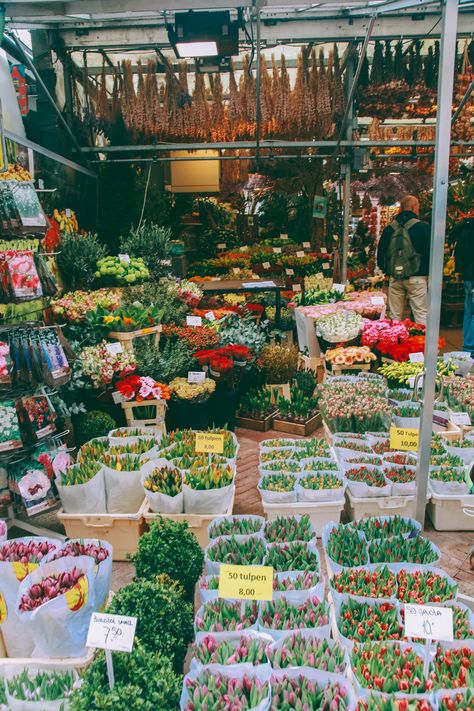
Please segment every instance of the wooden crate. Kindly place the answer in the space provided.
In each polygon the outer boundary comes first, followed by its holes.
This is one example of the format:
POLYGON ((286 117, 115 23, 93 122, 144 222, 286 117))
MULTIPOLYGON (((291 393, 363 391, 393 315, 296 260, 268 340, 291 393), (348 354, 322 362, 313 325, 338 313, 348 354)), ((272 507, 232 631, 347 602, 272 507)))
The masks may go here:
POLYGON ((261 432, 267 432, 271 427, 272 423, 275 413, 272 413, 265 418, 266 419, 260 420, 236 415, 235 422, 236 426, 239 427, 261 432))
POLYGON ((280 396, 290 401, 290 383, 285 383, 283 384, 269 384, 265 385, 266 389, 271 390, 271 404, 276 404, 280 396))
POLYGON ((281 420, 276 417, 273 420, 273 429, 277 431, 283 432, 294 435, 307 436, 316 430, 320 426, 322 421, 320 413, 316 413, 315 415, 303 424, 290 422, 285 420, 281 420))
POLYGON ((166 435, 166 428, 165 419, 167 404, 165 400, 159 400, 153 399, 138 402, 136 401, 122 402, 121 405, 125 412, 126 422, 128 427, 152 427, 166 435), (150 407, 150 406, 155 408, 155 417, 143 419, 137 418, 134 414, 134 410, 143 407, 150 407))
POLYGON ((320 357, 311 357, 300 354, 299 359, 298 367, 302 370, 309 370, 313 372, 315 376, 316 381, 319 383, 323 382, 325 373, 324 358, 320 357))
POLYGON ((326 374, 331 375, 338 376, 343 374, 343 371, 350 371, 356 373, 363 371, 370 371, 371 364, 366 363, 362 363, 350 365, 329 365, 329 363, 326 363, 326 374))
POLYGON ((162 324, 131 332, 109 332, 108 336, 111 340, 115 340, 121 343, 123 350, 128 351, 133 351, 133 341, 137 338, 150 335, 153 335, 153 341, 156 348, 158 349, 160 337, 162 330, 162 324))

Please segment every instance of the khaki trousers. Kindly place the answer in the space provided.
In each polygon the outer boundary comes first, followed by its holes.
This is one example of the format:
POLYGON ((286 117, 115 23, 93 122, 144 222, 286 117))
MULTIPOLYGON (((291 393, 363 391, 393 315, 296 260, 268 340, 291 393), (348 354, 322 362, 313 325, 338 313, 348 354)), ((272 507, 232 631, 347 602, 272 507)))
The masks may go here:
POLYGON ((427 277, 423 276, 414 276, 404 280, 397 280, 390 278, 388 294, 388 303, 391 319, 402 320, 407 297, 412 312, 414 320, 418 323, 426 325, 428 305, 427 290, 427 277))

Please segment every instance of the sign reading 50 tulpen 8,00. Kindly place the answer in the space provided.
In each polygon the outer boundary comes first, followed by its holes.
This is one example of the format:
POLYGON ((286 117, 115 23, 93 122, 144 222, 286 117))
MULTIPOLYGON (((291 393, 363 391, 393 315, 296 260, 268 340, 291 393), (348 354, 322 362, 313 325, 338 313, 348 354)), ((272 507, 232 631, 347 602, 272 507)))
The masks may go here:
POLYGON ((419 430, 414 428, 403 428, 392 426, 390 429, 390 447, 395 450, 414 451, 418 450, 419 434, 419 430))
POLYGON ((270 566, 255 566, 233 565, 221 564, 219 574, 219 588, 218 592, 219 598, 232 599, 267 600, 272 600, 273 594, 273 575, 274 569, 270 566))
POLYGON ((195 453, 222 454, 224 449, 224 435, 219 433, 197 432, 195 436, 195 453))

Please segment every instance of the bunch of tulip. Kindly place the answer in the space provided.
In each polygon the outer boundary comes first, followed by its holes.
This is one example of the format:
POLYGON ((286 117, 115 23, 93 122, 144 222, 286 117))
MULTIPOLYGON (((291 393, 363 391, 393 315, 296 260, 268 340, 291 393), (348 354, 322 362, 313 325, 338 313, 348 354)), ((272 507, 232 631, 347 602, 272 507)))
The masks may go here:
POLYGON ((111 446, 109 449, 109 454, 114 455, 131 454, 140 455, 145 453, 152 449, 155 444, 154 439, 151 438, 147 439, 139 439, 137 442, 133 443, 111 446))
POLYGON ((182 478, 180 470, 176 468, 160 467, 158 466, 153 469, 153 471, 148 474, 143 483, 144 488, 153 493, 161 493, 173 497, 179 494, 182 490, 182 478))
POLYGON ((97 565, 106 560, 109 556, 109 551, 105 548, 103 546, 92 543, 87 543, 80 541, 69 541, 54 555, 53 560, 68 556, 87 556, 92 557, 97 565))
POLYGON ((350 597, 347 601, 341 604, 338 626, 341 634, 351 640, 363 642, 370 640, 378 641, 392 639, 397 640, 403 637, 403 627, 399 621, 397 608, 393 603, 385 602, 377 606, 368 602, 361 602, 350 597))
POLYGON ((83 484, 89 481, 98 473, 101 468, 101 462, 94 460, 87 461, 81 457, 81 462, 67 468, 66 472, 61 472, 59 484, 63 486, 69 486, 83 484))
POLYGON ((242 679, 234 678, 229 678, 220 674, 206 670, 195 680, 186 678, 186 686, 189 700, 184 707, 184 711, 219 711, 246 711, 255 708, 267 698, 269 691, 269 682, 262 683, 259 679, 244 675, 242 679))
POLYGON ((379 440, 372 445, 372 449, 375 454, 380 454, 382 455, 386 453, 391 451, 390 442, 389 438, 379 440))
POLYGON ((470 626, 470 621, 469 610, 454 606, 453 607, 453 635, 455 640, 461 640, 472 639, 474 636, 473 630, 470 626))
POLYGON ((193 449, 188 445, 177 444, 175 449, 172 452, 172 458, 170 461, 175 465, 182 469, 200 468, 209 466, 210 464, 215 465, 223 465, 227 464, 226 459, 220 455, 216 454, 195 453, 188 450, 193 449), (187 450, 186 453, 182 454, 182 450, 187 450))
POLYGON ((371 694, 367 701, 363 699, 359 699, 356 711, 434 711, 434 708, 428 700, 412 698, 413 699, 403 698, 399 699, 394 697, 387 697, 371 694))
POLYGON ((389 389, 388 393, 388 397, 390 400, 401 401, 407 401, 412 399, 413 395, 412 391, 408 389, 398 388, 389 389))
POLYGON ((234 475, 234 470, 229 466, 218 465, 212 464, 205 467, 196 467, 193 465, 189 471, 185 472, 183 480, 186 485, 195 490, 207 490, 216 489, 228 486, 233 483, 234 475))
POLYGON ((208 575, 207 580, 203 577, 200 582, 200 588, 204 590, 218 590, 219 586, 219 575, 214 575, 209 577, 208 575))
POLYGON ((372 448, 364 442, 358 441, 351 439, 341 439, 337 441, 336 447, 341 448, 352 450, 356 452, 361 452, 369 454, 372 454, 372 448))
POLYGON ((227 641, 220 641, 211 635, 207 635, 200 642, 193 645, 193 655, 196 660, 203 665, 212 664, 221 664, 226 665, 248 663, 255 666, 267 663, 266 644, 264 640, 242 635, 235 646, 227 641))
POLYGON ((370 469, 366 466, 361 466, 346 470, 345 475, 348 480, 363 483, 370 487, 380 488, 386 485, 385 479, 383 473, 380 471, 370 469))
POLYGON ((112 455, 107 453, 101 458, 101 463, 116 471, 132 472, 139 471, 142 465, 139 455, 128 454, 122 455, 112 455))
POLYGON ((258 606, 256 602, 244 605, 239 602, 232 602, 222 599, 217 599, 219 600, 206 603, 202 606, 202 616, 196 615, 195 622, 197 630, 206 632, 239 631, 254 625, 257 621, 258 615, 258 606))
POLYGON ((414 535, 418 533, 418 528, 413 520, 408 518, 404 518, 398 515, 381 518, 377 517, 364 518, 355 522, 351 522, 348 526, 349 529, 360 531, 365 535, 366 539, 370 541, 375 539, 386 538, 406 535, 404 534, 414 535))
POLYGON ((431 455, 441 455, 446 454, 445 442, 440 436, 440 435, 436 433, 432 435, 430 451, 431 455))
POLYGON ((274 449, 286 447, 293 447, 296 441, 289 438, 276 438, 264 441, 267 448, 272 448, 274 449))
POLYGON ((265 554, 265 544, 262 538, 251 536, 241 542, 234 537, 220 538, 214 541, 207 549, 207 555, 210 561, 236 565, 261 565, 265 554))
POLYGON ((76 586, 84 575, 84 572, 75 567, 70 571, 65 571, 45 577, 41 582, 33 584, 30 588, 28 592, 22 595, 19 606, 19 610, 23 612, 30 611, 69 591, 76 586))
POLYGON ((329 474, 315 474, 303 477, 299 480, 299 484, 305 489, 318 490, 331 490, 341 488, 343 484, 340 478, 335 475, 329 474))
POLYGON ((81 463, 87 462, 91 460, 99 461, 102 457, 109 449, 110 446, 108 441, 105 437, 104 439, 95 439, 91 440, 83 445, 80 450, 80 459, 81 463))
POLYGON ((28 702, 36 702, 46 706, 46 702, 51 701, 57 701, 69 697, 77 686, 75 677, 73 671, 38 671, 34 674, 28 674, 28 670, 24 669, 21 673, 15 675, 6 681, 8 692, 17 702, 23 701, 28 702))
POLYGON ((309 516, 306 514, 298 518, 295 516, 277 516, 277 518, 265 524, 264 535, 268 542, 281 542, 279 543, 298 541, 310 541, 315 535, 309 516))
POLYGON ((474 691, 469 688, 464 691, 459 691, 453 696, 442 696, 438 704, 438 711, 471 711, 474 706, 474 691))
POLYGON ((435 572, 418 570, 409 572, 405 570, 400 570, 397 575, 398 590, 397 596, 400 601, 406 603, 425 604, 445 602, 456 598, 458 588, 457 584, 450 583, 448 578, 435 572))
POLYGON ((413 693, 422 693, 429 690, 430 684, 425 679, 423 672, 424 660, 418 653, 409 646, 402 646, 398 644, 389 645, 380 642, 355 645, 351 659, 353 673, 363 688, 372 689, 389 694, 398 692, 413 693))
POLYGON ((263 476, 260 482, 260 488, 264 490, 276 492, 290 492, 294 490, 296 478, 294 476, 282 474, 281 475, 274 474, 263 476))
POLYGON ((419 536, 415 538, 405 539, 401 536, 396 536, 390 539, 383 539, 369 544, 369 555, 371 563, 394 563, 403 562, 417 564, 433 564, 437 561, 438 555, 428 539, 419 536))
POLYGON ((310 571, 319 572, 319 565, 317 553, 309 548, 306 543, 297 541, 289 543, 271 545, 267 547, 267 553, 265 559, 265 565, 274 567, 275 572, 304 571, 305 572, 310 571))
POLYGON ((455 649, 444 649, 438 645, 435 657, 433 663, 434 671, 429 675, 432 681, 435 689, 450 689, 467 687, 470 688, 474 687, 474 649, 467 647, 462 647, 455 649))
POLYGON ((326 458, 322 461, 315 458, 305 463, 302 468, 303 471, 317 471, 321 470, 328 471, 339 471, 339 466, 334 460, 330 460, 326 458))
POLYGON ((317 585, 319 581, 319 572, 308 572, 306 573, 299 573, 293 577, 288 575, 287 577, 281 576, 274 576, 273 581, 273 591, 285 592, 300 590, 306 590, 317 585))
POLYGON ((330 448, 328 444, 324 439, 312 438, 311 439, 298 441, 296 454, 300 455, 304 453, 304 456, 309 457, 330 457, 330 448))
POLYGON ((116 437, 125 438, 134 436, 138 437, 143 436, 143 429, 137 428, 118 428, 113 431, 113 436, 116 437))
POLYGON ((431 470, 429 475, 431 479, 442 482, 450 482, 463 483, 465 480, 465 473, 462 468, 454 467, 448 465, 439 469, 431 470))
POLYGON ((460 467, 464 466, 463 460, 457 455, 453 454, 449 454, 445 452, 445 453, 438 455, 430 455, 430 465, 438 467, 442 469, 447 468, 456 467, 460 467))
POLYGON ((323 689, 303 675, 296 678, 283 676, 272 684, 272 697, 270 711, 292 711, 299 709, 306 711, 317 711, 321 709, 330 709, 330 711, 345 711, 348 706, 348 690, 337 682, 328 682, 323 689))
POLYGON ((273 461, 269 461, 265 462, 262 468, 268 471, 275 472, 283 472, 298 473, 300 469, 299 463, 290 459, 282 459, 284 460, 273 461))
POLYGON ((363 454, 359 456, 351 457, 345 461, 353 465, 356 464, 363 464, 365 465, 370 464, 374 466, 382 466, 383 460, 379 457, 374 457, 374 455, 363 455, 363 454))
POLYGON ((384 468, 384 474, 387 479, 394 483, 403 484, 410 483, 416 480, 416 471, 412 468, 402 465, 402 466, 395 468, 389 466, 384 468))
POLYGON ((393 412, 396 416, 400 417, 415 418, 420 416, 420 403, 414 403, 412 404, 407 404, 395 407, 393 412))
POLYGON ((366 565, 369 561, 365 541, 363 541, 351 530, 343 526, 337 526, 331 530, 326 548, 326 552, 330 559, 342 566, 350 567, 353 566, 366 565))
POLYGON ((284 669, 290 667, 308 667, 334 673, 344 674, 346 669, 345 650, 336 643, 331 647, 326 639, 317 639, 308 636, 304 637, 298 631, 285 638, 282 646, 268 650, 269 661, 274 669, 284 669))
POLYGON ((14 539, 4 543, 0 548, 0 562, 9 562, 13 563, 18 562, 25 564, 30 563, 35 563, 39 564, 45 556, 56 549, 56 545, 52 543, 45 541, 36 540, 32 539, 26 542, 20 541, 14 539))
POLYGON ((260 520, 249 517, 234 517, 230 516, 212 524, 209 533, 210 538, 217 538, 221 536, 238 535, 250 535, 260 532, 262 525, 260 520))
POLYGON ((320 602, 317 597, 313 597, 300 604, 295 604, 284 598, 279 598, 273 601, 264 602, 261 611, 260 625, 265 628, 277 630, 310 629, 324 626, 329 623, 329 608, 325 601, 320 602))
POLYGON ((261 452, 259 458, 260 464, 268 462, 286 461, 291 456, 292 459, 296 459, 295 454, 285 449, 281 449, 279 450, 273 450, 269 452, 261 452))
POLYGON ((396 587, 396 582, 395 575, 385 566, 375 570, 351 569, 344 570, 334 576, 331 581, 331 586, 335 591, 369 598, 388 598, 395 597, 396 587))

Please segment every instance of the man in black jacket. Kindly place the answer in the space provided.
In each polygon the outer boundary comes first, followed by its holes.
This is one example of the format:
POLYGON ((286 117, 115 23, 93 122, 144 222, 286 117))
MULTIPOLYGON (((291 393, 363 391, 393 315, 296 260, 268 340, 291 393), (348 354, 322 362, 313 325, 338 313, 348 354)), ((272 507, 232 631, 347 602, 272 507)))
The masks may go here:
POLYGON ((474 213, 473 216, 464 217, 463 220, 457 223, 453 230, 452 238, 455 243, 455 257, 456 271, 463 274, 465 290, 465 302, 463 324, 463 350, 469 352, 474 358, 474 213))
MULTIPOLYGON (((419 267, 413 275, 405 279, 396 279, 390 274, 388 298, 389 311, 392 319, 402 320, 407 297, 415 322, 426 324, 428 302, 427 295, 427 279, 429 271, 429 264, 431 229, 427 223, 419 220, 419 201, 415 196, 409 195, 401 200, 401 209, 395 220, 397 224, 403 226, 411 222, 407 229, 414 249, 419 255, 419 267)), ((378 246, 377 255, 377 264, 382 271, 386 272, 386 258, 391 238, 395 233, 396 225, 392 223, 383 230, 378 246)))

